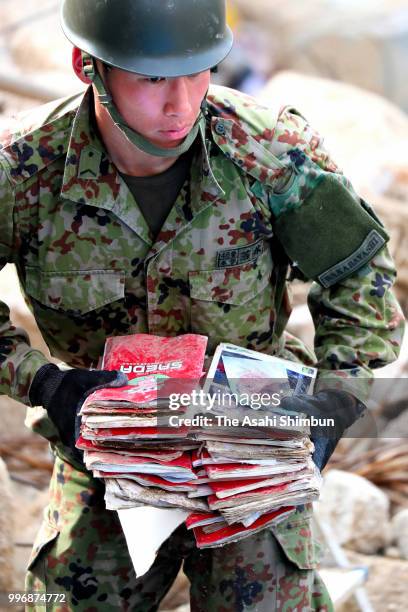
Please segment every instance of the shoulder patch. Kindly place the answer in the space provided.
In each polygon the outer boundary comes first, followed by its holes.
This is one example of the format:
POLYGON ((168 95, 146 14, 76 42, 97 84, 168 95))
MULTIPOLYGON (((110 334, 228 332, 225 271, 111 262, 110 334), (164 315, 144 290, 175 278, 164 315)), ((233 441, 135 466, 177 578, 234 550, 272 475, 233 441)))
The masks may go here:
POLYGON ((354 251, 351 255, 324 272, 317 278, 323 287, 327 288, 350 275, 368 263, 381 247, 385 246, 386 240, 376 230, 372 230, 368 235, 359 248, 354 251))

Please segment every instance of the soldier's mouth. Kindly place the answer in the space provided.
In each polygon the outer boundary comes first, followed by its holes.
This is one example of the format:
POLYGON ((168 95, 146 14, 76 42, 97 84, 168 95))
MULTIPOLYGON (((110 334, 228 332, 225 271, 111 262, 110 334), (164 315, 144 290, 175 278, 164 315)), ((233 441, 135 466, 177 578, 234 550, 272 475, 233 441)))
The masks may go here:
POLYGON ((165 139, 172 140, 178 140, 183 138, 187 136, 190 131, 190 127, 188 126, 183 126, 185 127, 175 129, 165 130, 160 130, 160 134, 161 134, 167 138, 165 139))

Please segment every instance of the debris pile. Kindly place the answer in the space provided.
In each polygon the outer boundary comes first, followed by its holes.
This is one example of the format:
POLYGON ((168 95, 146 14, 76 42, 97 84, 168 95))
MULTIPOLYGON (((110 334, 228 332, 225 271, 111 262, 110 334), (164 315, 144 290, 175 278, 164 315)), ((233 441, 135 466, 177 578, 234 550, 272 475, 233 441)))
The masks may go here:
POLYGON ((350 447, 357 441, 350 439, 345 439, 340 444, 330 463, 330 468, 334 468, 348 471, 363 477, 382 489, 395 507, 408 507, 408 440, 394 440, 390 443, 380 443, 376 440, 378 447, 358 453, 349 453, 350 447))
POLYGON ((387 0, 352 2, 348 0, 309 0, 305 2, 287 2, 283 0, 229 0, 238 14, 235 27, 236 38, 239 42, 250 28, 256 32, 252 45, 247 43, 247 66, 256 71, 256 59, 251 61, 251 46, 256 48, 258 41, 266 38, 265 49, 268 53, 272 72, 289 69, 311 75, 317 75, 353 84, 383 96, 408 111, 408 90, 406 86, 406 67, 408 60, 408 0, 387 0))
MULTIPOLYGON (((408 310, 408 159, 405 146, 408 141, 408 115, 387 100, 357 87, 323 78, 313 77, 287 71, 278 74, 270 80, 260 94, 260 99, 276 112, 281 106, 289 104, 298 109, 324 138, 324 144, 334 161, 352 182, 356 190, 374 209, 382 219, 391 237, 390 247, 398 272, 396 287, 397 294, 406 314, 408 310)), ((308 286, 300 282, 295 289, 295 304, 305 304, 308 286)))

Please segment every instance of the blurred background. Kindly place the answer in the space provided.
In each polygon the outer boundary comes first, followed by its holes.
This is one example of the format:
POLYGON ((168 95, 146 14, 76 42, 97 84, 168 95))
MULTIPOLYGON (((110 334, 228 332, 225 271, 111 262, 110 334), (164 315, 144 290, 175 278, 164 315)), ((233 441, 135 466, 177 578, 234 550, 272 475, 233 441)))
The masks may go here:
MULTIPOLYGON (((398 270, 397 294, 407 314, 408 302, 408 0, 228 0, 228 19, 235 36, 235 48, 214 77, 214 81, 259 97, 274 107, 288 103, 298 108, 325 137, 326 146, 362 197, 369 201, 385 223, 391 235, 391 248, 398 270)), ((380 439, 344 439, 325 472, 325 486, 318 511, 322 521, 331 525, 333 537, 343 547, 350 563, 370 568, 366 589, 374 611, 405 610, 408 593, 408 408, 408 346, 404 345, 399 362, 376 374, 383 380, 376 400, 370 408, 382 430, 380 439)), ((71 47, 59 30, 59 0, 0 0, 0 131, 17 112, 82 89, 71 70, 71 47)), ((1 400, 0 459, 0 592, 23 588, 25 565, 47 501, 47 486, 53 463, 46 442, 30 433, 24 424, 25 408, 3 396, 1 400)), ((47 352, 20 292, 12 265, 0 271, 0 298, 10 306, 14 323, 28 329, 33 345, 47 352)), ((313 337, 313 328, 305 303, 308 287, 300 282, 293 289, 294 310, 290 323, 291 330, 310 343, 313 337)), ((160 609, 188 612, 188 591, 185 578, 181 575, 160 609)), ((352 601, 347 610, 358 609, 352 601)))

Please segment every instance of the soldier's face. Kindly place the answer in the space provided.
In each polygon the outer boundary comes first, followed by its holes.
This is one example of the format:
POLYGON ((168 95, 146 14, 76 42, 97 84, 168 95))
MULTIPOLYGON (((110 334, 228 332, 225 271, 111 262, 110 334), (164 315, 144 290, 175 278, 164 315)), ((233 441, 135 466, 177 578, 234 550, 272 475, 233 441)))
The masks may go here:
POLYGON ((193 75, 171 78, 148 77, 131 73, 118 69, 110 69, 104 76, 115 104, 128 125, 153 143, 165 148, 177 147, 188 134, 198 117, 201 103, 208 89, 210 80, 210 70, 193 75))

